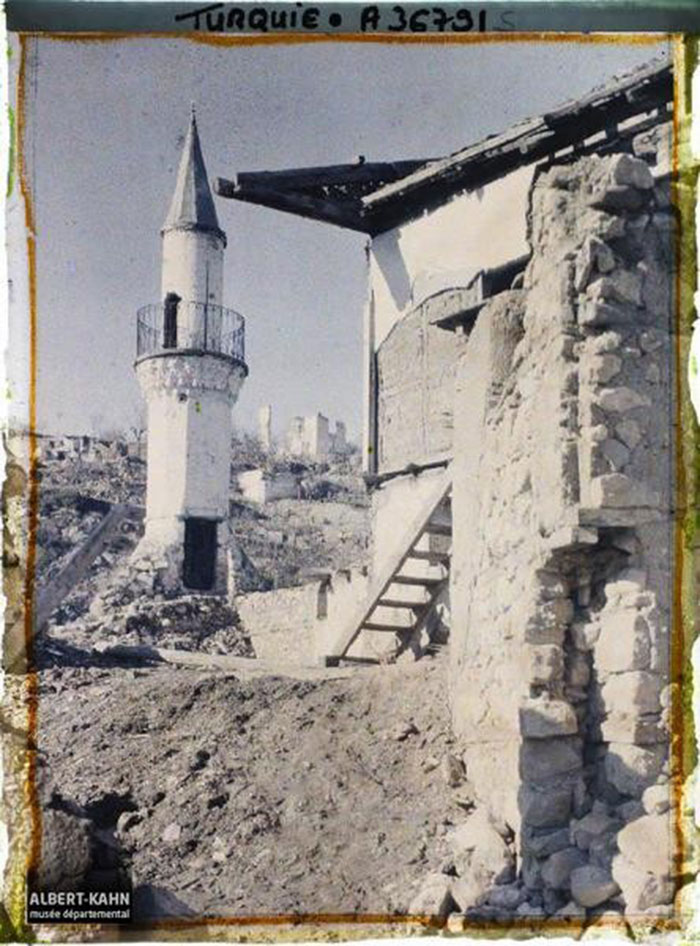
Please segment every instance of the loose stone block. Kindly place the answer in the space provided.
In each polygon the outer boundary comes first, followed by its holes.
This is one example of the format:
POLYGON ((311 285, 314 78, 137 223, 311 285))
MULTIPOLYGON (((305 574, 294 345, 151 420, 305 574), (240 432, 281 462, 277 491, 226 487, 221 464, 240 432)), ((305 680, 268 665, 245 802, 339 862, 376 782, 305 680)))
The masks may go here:
POLYGON ((586 914, 586 910, 579 904, 572 900, 555 913, 556 916, 566 918, 585 918, 586 914))
POLYGON ((469 921, 465 915, 461 913, 450 913, 447 917, 445 924, 446 931, 451 934, 461 934, 468 928, 469 921))
POLYGON ((623 828, 618 835, 619 855, 613 859, 613 877, 621 888, 628 910, 632 912, 671 902, 674 893, 673 874, 671 821, 668 815, 656 814, 642 817, 623 828))
POLYGON ((566 580, 556 573, 543 568, 535 570, 534 575, 534 583, 533 596, 540 600, 549 600, 559 598, 566 598, 569 594, 569 586, 566 580))
POLYGON ((609 782, 623 795, 641 798, 645 789, 656 780, 663 763, 666 747, 662 745, 651 748, 645 748, 635 745, 620 743, 610 743, 604 764, 605 775, 609 782))
POLYGON ((641 349, 646 353, 654 352, 664 345, 664 338, 658 330, 653 329, 649 329, 642 332, 639 337, 639 344, 641 349))
POLYGON ((586 286, 594 270, 595 262, 594 237, 585 241, 576 259, 575 269, 574 286, 577 292, 581 292, 586 286))
POLYGON ((651 814, 640 818, 624 827, 619 833, 617 840, 619 850, 630 862, 658 875, 668 875, 671 868, 672 823, 669 817, 662 814, 651 814))
POLYGON ((623 470, 629 459, 629 450, 620 441, 613 439, 607 439, 601 445, 600 449, 605 459, 609 462, 613 472, 619 472, 623 470))
POLYGON ((569 659, 567 677, 567 681, 572 687, 582 688, 587 686, 590 680, 590 664, 589 660, 584 653, 580 653, 574 652, 569 659))
POLYGON ((572 872, 586 863, 586 855, 576 847, 569 847, 550 855, 542 868, 542 879, 548 887, 559 890, 569 890, 572 872))
POLYGON ((528 671, 530 682, 537 685, 547 684, 563 678, 564 670, 564 659, 563 650, 560 646, 552 644, 534 645, 528 647, 528 671))
POLYGON ((451 831, 447 837, 448 845, 453 855, 455 866, 461 878, 473 877, 481 886, 482 891, 495 883, 506 883, 513 879, 514 867, 512 853, 490 819, 487 811, 483 807, 478 809, 462 824, 451 831))
POLYGON ((642 395, 630 388, 624 387, 612 388, 606 389, 600 392, 598 399, 598 403, 603 410, 608 412, 625 413, 638 408, 649 406, 651 402, 648 397, 642 395))
POLYGON ((612 818, 604 811, 595 809, 578 821, 573 823, 570 829, 571 842, 583 850, 588 850, 593 840, 613 830, 619 822, 612 818))
POLYGON ((609 185, 605 187, 600 187, 591 194, 588 202, 591 207, 615 211, 637 211, 646 205, 647 201, 643 193, 633 186, 609 185))
POLYGON ((659 503, 658 495, 647 489, 646 485, 621 473, 610 473, 592 478, 590 485, 590 500, 593 507, 630 508, 647 508, 656 507, 659 503))
POLYGON ((507 910, 513 910, 519 906, 526 898, 525 890, 520 886, 516 884, 495 886, 488 894, 488 903, 496 907, 507 910))
POLYGON ((553 789, 549 791, 524 784, 520 789, 518 797, 519 805, 524 823, 533 827, 559 827, 567 824, 570 816, 572 804, 572 794, 570 788, 553 789))
POLYGON ((453 904, 461 910, 465 911, 484 902, 485 898, 486 892, 483 886, 477 879, 470 875, 463 877, 449 878, 449 891, 453 904))
POLYGON ((630 715, 640 715, 660 712, 660 681, 658 675, 645 671, 629 671, 629 672, 613 674, 601 685, 601 695, 604 706, 606 712, 630 715))
POLYGON ((567 598, 557 598, 547 601, 540 601, 527 617, 525 627, 525 642, 533 644, 562 644, 564 631, 567 624, 573 618, 573 603, 567 598))
POLYGON ((601 634, 595 646, 595 660, 597 668, 603 672, 616 673, 633 670, 638 671, 648 670, 650 665, 651 645, 649 627, 644 617, 636 611, 628 610, 604 611, 601 616, 601 634))
POLYGON ((626 223, 624 218, 616 214, 609 213, 604 210, 591 207, 583 214, 580 220, 581 229, 596 235, 603 241, 620 239, 625 235, 626 223))
POLYGON ((570 880, 571 892, 577 903, 586 908, 591 908, 599 905, 620 892, 620 888, 607 871, 594 865, 585 865, 572 871, 570 880))
POLYGON ((595 354, 614 352, 618 350, 622 344, 623 340, 622 336, 618 332, 612 331, 609 331, 588 337, 585 343, 584 350, 585 351, 595 354))
POLYGON ((617 436, 630 450, 634 450, 642 438, 642 432, 638 423, 631 419, 627 419, 616 425, 615 430, 617 436))
POLYGON ((531 832, 527 833, 524 839, 524 847, 533 855, 539 857, 546 857, 555 852, 571 846, 570 833, 568 828, 560 828, 542 833, 535 834, 531 832))
POLYGON ((659 383, 661 379, 661 371, 659 367, 656 363, 652 363, 647 368, 645 374, 645 379, 649 384, 655 385, 659 383))
POLYGON ((613 581, 607 582, 605 588, 606 599, 611 606, 617 604, 626 599, 631 600, 645 591, 647 582, 647 572, 641 569, 630 569, 625 570, 613 581))
POLYGON ((672 903, 675 892, 675 885, 672 879, 660 877, 652 873, 633 866, 622 856, 614 858, 613 867, 613 875, 620 887, 625 900, 626 912, 633 915, 652 910, 672 903))
POLYGON ((520 765, 521 777, 533 783, 543 782, 555 776, 560 776, 577 771, 581 766, 581 740, 573 737, 563 737, 550 739, 526 740, 521 749, 520 765))
POLYGON ((633 187, 643 190, 650 190, 654 188, 654 179, 649 167, 644 161, 624 153, 616 156, 614 162, 611 173, 612 178, 616 184, 633 187))
POLYGON ((642 294, 643 280, 639 271, 633 270, 617 269, 613 273, 599 277, 588 285, 586 292, 587 297, 594 302, 619 303, 628 303, 634 306, 640 306, 642 302, 642 294))
POLYGON ((642 802, 645 812, 650 815, 657 814, 665 814, 670 808, 670 787, 668 783, 666 784, 654 785, 646 789, 642 797, 642 802))
POLYGON ((610 435, 607 427, 602 424, 595 424, 597 425, 582 429, 582 439, 589 441, 594 444, 602 444, 610 435))
POLYGON ((584 623, 576 622, 572 626, 572 634, 575 647, 579 650, 585 652, 592 651, 601 632, 601 625, 597 622, 584 623))
POLYGON ((642 802, 638 799, 633 799, 617 806, 616 812, 623 823, 627 823, 633 821, 642 816, 645 812, 642 802))
POLYGON ((612 713, 601 723, 601 735, 604 741, 652 746, 667 741, 667 733, 662 725, 658 716, 636 716, 632 714, 612 713))
POLYGON ((617 854, 617 849, 615 837, 615 833, 608 833, 592 839, 588 851, 589 862, 610 872, 613 857, 617 854))
MULTIPOLYGON (((535 858, 526 853, 523 856, 521 864, 521 879, 526 889, 530 891, 537 890, 541 890, 543 883, 541 873, 541 862, 535 858)), ((522 904, 518 911, 519 914, 522 909, 522 904)))
POLYGON ((545 739, 555 736, 561 736, 575 734, 578 730, 578 723, 575 711, 572 706, 562 700, 536 699, 529 699, 520 707, 520 730, 522 735, 527 738, 538 739, 545 739))
POLYGON ((629 323, 634 320, 634 311, 628 306, 622 305, 608 301, 584 298, 579 303, 577 315, 579 326, 590 328, 600 328, 608 326, 629 323))
POLYGON ((622 361, 617 355, 610 353, 606 353, 596 358, 594 367, 592 373, 592 379, 597 383, 606 384, 622 370, 622 361))

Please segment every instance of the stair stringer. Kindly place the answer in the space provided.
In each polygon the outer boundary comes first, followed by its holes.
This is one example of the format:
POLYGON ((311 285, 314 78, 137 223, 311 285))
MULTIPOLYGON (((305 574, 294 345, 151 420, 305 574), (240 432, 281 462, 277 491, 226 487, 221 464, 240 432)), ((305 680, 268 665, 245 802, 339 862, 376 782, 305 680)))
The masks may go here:
MULTIPOLYGON (((325 656, 324 661, 327 666, 333 666, 343 659, 378 605, 379 600, 383 598, 398 573, 409 558, 414 547, 427 530, 432 517, 440 505, 449 497, 452 486, 451 474, 448 468, 427 496, 421 508, 407 528, 395 554, 391 556, 372 583, 368 594, 364 601, 355 609, 336 642, 325 656)), ((418 619, 423 623, 431 609, 434 596, 431 596, 428 606, 418 619)), ((405 628, 413 633, 416 628, 405 628)))

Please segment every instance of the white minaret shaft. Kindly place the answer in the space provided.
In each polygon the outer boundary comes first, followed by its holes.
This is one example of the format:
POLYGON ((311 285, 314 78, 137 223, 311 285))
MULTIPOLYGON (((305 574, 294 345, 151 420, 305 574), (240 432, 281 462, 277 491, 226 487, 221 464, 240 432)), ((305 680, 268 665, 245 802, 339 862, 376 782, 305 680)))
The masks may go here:
POLYGON ((136 553, 159 562, 170 585, 211 591, 222 588, 225 572, 222 550, 228 547, 228 520, 231 447, 231 413, 247 371, 243 358, 243 318, 223 307, 223 257, 227 239, 218 222, 193 112, 187 133, 170 208, 162 230, 162 260, 161 303, 140 309, 137 375, 148 404, 148 462, 145 536, 136 553))

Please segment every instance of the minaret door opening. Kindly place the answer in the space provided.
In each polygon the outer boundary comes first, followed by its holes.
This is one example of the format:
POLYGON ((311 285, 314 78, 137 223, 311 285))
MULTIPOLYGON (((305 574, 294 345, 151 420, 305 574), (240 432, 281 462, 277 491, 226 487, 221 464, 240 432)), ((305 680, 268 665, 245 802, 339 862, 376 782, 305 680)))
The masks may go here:
POLYGON ((217 520, 191 517, 185 520, 183 579, 184 585, 189 588, 202 591, 211 590, 214 586, 216 575, 217 537, 217 520))
POLYGON ((181 300, 177 294, 172 292, 168 292, 164 301, 163 332, 163 348, 177 348, 177 321, 178 305, 181 300))

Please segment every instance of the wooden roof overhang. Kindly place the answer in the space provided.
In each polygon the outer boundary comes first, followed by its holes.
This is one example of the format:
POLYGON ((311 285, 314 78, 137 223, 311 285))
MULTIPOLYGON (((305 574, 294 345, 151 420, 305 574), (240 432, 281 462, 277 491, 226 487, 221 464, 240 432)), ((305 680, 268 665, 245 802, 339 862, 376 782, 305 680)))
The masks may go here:
POLYGON ((584 147, 587 140, 603 132, 609 148, 639 126, 629 131, 620 126, 641 115, 649 126, 669 119, 668 110, 673 101, 673 78, 671 64, 655 62, 541 116, 518 123, 502 133, 488 137, 445 158, 392 162, 364 162, 289 170, 239 173, 233 179, 215 178, 214 189, 219 196, 257 204, 373 235, 392 229, 447 201, 457 192, 477 189, 521 167, 551 158, 568 148, 579 150, 606 150, 606 142, 584 147))

